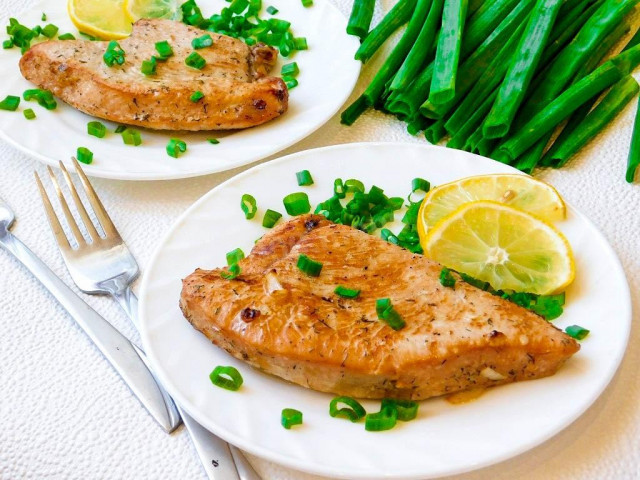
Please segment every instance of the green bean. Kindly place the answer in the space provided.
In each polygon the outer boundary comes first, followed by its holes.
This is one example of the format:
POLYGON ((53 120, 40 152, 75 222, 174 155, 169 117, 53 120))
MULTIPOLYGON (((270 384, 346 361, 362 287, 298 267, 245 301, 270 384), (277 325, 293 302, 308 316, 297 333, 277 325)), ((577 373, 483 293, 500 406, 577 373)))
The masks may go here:
POLYGON ((529 89, 530 91, 534 91, 546 77, 546 73, 551 66, 551 62, 559 51, 563 49, 576 35, 576 34, 593 15, 605 0, 598 0, 590 6, 588 2, 573 10, 563 17, 561 10, 554 28, 548 45, 543 52, 538 69, 529 89), (582 9, 588 5, 586 10, 582 9))
POLYGON ((414 136, 418 134, 419 132, 423 131, 427 128, 434 123, 433 121, 424 117, 418 114, 415 118, 411 119, 407 122, 407 130, 410 135, 414 136))
POLYGON ((519 130, 496 149, 495 155, 498 160, 508 164, 518 157, 588 100, 598 94, 630 73, 632 69, 640 63, 640 44, 612 58, 570 87, 536 114, 519 130))
POLYGON ((400 27, 409 21, 416 6, 417 0, 399 0, 389 12, 385 16, 382 20, 366 37, 355 54, 355 59, 365 63, 370 59, 384 42, 400 27))
POLYGON ((637 109, 634 124, 630 149, 627 162, 627 167, 625 176, 626 182, 633 183, 640 164, 640 105, 637 109))
MULTIPOLYGON (((469 117, 469 112, 473 112, 483 103, 485 99, 491 92, 495 90, 497 95, 497 87, 502 80, 509 64, 508 61, 512 53, 520 38, 524 25, 523 23, 505 44, 486 69, 484 73, 475 84, 469 93, 465 95, 445 124, 445 127, 450 134, 454 135, 465 123, 469 117)), ((491 104, 488 109, 483 113, 483 120, 491 107, 491 104)))
POLYGON ((345 110, 341 114, 341 123, 349 126, 353 124, 357 119, 369 106, 365 98, 361 95, 345 110))
POLYGON ((638 29, 634 35, 629 41, 626 46, 625 46, 623 51, 633 47, 634 46, 639 44, 640 42, 640 29, 638 29))
POLYGON ((593 53, 606 37, 622 20, 625 15, 637 4, 637 0, 609 0, 604 2, 584 25, 570 44, 558 54, 545 74, 545 77, 529 97, 528 101, 524 104, 515 123, 516 129, 542 109, 560 93, 569 83, 581 66, 593 53))
MULTIPOLYGON (((461 58, 465 60, 472 51, 489 36, 513 9, 513 5, 519 3, 512 0, 493 0, 487 3, 491 8, 480 10, 469 20, 467 30, 463 36, 463 41, 461 51, 461 58), (468 32, 477 32, 471 34, 468 32)), ((393 92, 386 103, 384 108, 395 114, 400 112, 406 115, 414 115, 422 103, 428 98, 434 66, 433 62, 426 66, 407 90, 393 92)))
POLYGON ((460 75, 455 94, 451 100, 439 105, 432 102, 430 98, 421 105, 419 111, 424 115, 431 118, 442 118, 452 109, 485 73, 491 63, 507 41, 517 35, 526 26, 523 22, 529 14, 535 0, 521 0, 516 8, 512 11, 508 15, 471 56, 466 59, 460 69, 460 75))
POLYGON ((361 41, 367 36, 373 15, 375 4, 375 0, 354 0, 353 6, 346 30, 349 35, 353 35, 359 37, 361 41))
MULTIPOLYGON (((515 167, 519 170, 526 173, 531 174, 539 162, 550 139, 553 132, 544 135, 541 139, 530 148, 520 157, 519 157, 515 163, 515 167)), ((514 161, 508 162, 513 165, 514 161)))
POLYGON ((441 32, 439 37, 434 64, 434 74, 431 84, 429 98, 432 104, 440 104, 450 101, 455 94, 458 67, 459 63, 462 37, 468 4, 468 0, 445 0, 443 11, 441 32))
POLYGON ((444 0, 433 0, 426 20, 414 44, 399 70, 395 76, 390 88, 392 90, 403 90, 412 82, 427 58, 432 51, 438 25, 441 19, 444 0))
MULTIPOLYGON (((462 148, 467 141, 468 137, 480 126, 482 125, 483 120, 490 109, 497 95, 498 90, 494 89, 489 95, 485 97, 481 104, 472 110, 467 110, 467 120, 461 127, 460 126, 447 144, 447 147, 452 148, 462 148), (470 117, 469 112, 473 112, 470 117)), ((451 119, 445 123, 445 129, 450 120, 451 119)))
POLYGON ((385 85, 389 82, 406 57, 406 56, 413 45, 424 21, 428 13, 432 0, 418 0, 416 8, 402 37, 373 79, 363 94, 370 106, 377 104, 385 89, 385 85))
POLYGON ((465 59, 475 50, 518 4, 520 0, 495 0, 485 2, 477 12, 472 17, 468 17, 468 25, 463 34, 461 50, 461 60, 465 59))
POLYGON ((468 7, 469 15, 473 14, 484 5, 487 4, 492 3, 492 0, 469 0, 469 5, 468 7))
POLYGON ((556 141, 553 146, 546 154, 550 160, 550 164, 555 168, 559 168, 565 165, 568 160, 610 123, 637 94, 640 87, 633 77, 628 75, 614 85, 595 108, 572 130, 570 134, 560 141, 556 141))
POLYGON ((482 139, 482 123, 480 123, 473 133, 469 137, 463 149, 469 152, 474 152, 477 146, 482 139))
POLYGON ((546 45, 561 4, 561 0, 538 0, 533 9, 524 32, 513 56, 512 62, 500 88, 497 98, 483 126, 483 133, 485 138, 500 138, 506 135, 526 93, 542 55, 543 50, 546 45))
MULTIPOLYGON (((589 59, 581 68, 576 75, 574 79, 578 80, 591 73, 611 49, 630 29, 630 19, 626 18, 600 45, 589 59)), ((560 135, 555 139, 554 144, 563 143, 572 133, 575 128, 582 122, 592 109, 597 100, 597 96, 584 104, 570 116, 560 135)), ((551 166, 551 157, 547 155, 538 160, 542 166, 551 166)), ((533 163, 531 158, 529 164, 533 163)))
POLYGON ((446 135, 446 131, 444 128, 444 124, 445 122, 442 118, 425 129, 424 134, 425 132, 425 137, 430 143, 435 144, 439 143, 442 138, 446 135))

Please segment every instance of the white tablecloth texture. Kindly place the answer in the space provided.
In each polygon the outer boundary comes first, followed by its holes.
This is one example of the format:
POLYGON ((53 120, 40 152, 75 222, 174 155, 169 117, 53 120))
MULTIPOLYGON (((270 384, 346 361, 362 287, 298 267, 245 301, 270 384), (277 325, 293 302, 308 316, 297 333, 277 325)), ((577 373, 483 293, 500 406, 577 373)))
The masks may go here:
MULTIPOLYGON (((205 479, 186 431, 182 427, 173 435, 164 434, 84 334, 33 277, 13 259, 0 250, 0 479, 205 479)), ((640 331, 640 184, 630 185, 624 181, 624 171, 636 105, 635 101, 594 141, 562 171, 538 171, 539 178, 552 182, 568 202, 584 212, 602 231, 620 257, 632 291, 634 323, 627 352, 616 376, 605 392, 583 416, 564 431, 537 448, 500 464, 456 477, 461 480, 563 480, 640 479, 640 385, 638 378, 640 331)), ((180 181, 134 182, 93 179, 93 183, 121 233, 144 270, 157 243, 180 213, 206 192, 243 169, 180 181)), ((33 178, 34 169, 42 173, 45 167, 0 141, 0 196, 15 209, 18 220, 13 231, 70 286, 72 282, 51 236, 33 178)), ((360 141, 394 141, 424 143, 424 138, 409 136, 403 124, 389 116, 371 110, 352 127, 341 126, 337 115, 308 138, 285 151, 280 155, 317 147, 360 141)), ((125 316, 109 298, 83 296, 87 302, 133 340, 139 340, 125 316)), ((265 480, 309 480, 321 478, 291 470, 249 455, 250 461, 265 480)), ((0 25, 7 24, 7 18, 29 6, 32 1, 0 0, 0 25)), ((379 57, 365 68, 351 100, 364 89, 380 62, 379 57)), ((393 0, 377 2, 376 19, 393 4, 393 0)), ((353 0, 333 0, 346 16, 353 0)))

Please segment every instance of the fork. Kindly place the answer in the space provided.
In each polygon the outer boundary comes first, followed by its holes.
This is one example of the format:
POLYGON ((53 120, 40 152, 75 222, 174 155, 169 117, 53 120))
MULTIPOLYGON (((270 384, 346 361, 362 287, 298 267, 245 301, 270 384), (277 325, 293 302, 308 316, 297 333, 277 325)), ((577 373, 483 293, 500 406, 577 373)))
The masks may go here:
MULTIPOLYGON (((100 235, 79 195, 68 171, 61 161, 59 165, 82 223, 91 241, 86 239, 75 220, 56 177, 51 167, 47 167, 48 172, 61 208, 75 245, 71 245, 63 229, 41 181, 39 175, 35 172, 36 181, 52 231, 66 265, 76 285, 86 294, 110 294, 127 314, 135 326, 139 330, 138 309, 138 301, 130 286, 139 274, 138 264, 122 239, 75 157, 71 158, 92 210, 105 236, 100 235)), ((260 478, 239 450, 210 433, 191 418, 179 405, 175 404, 196 448, 208 477, 214 480, 256 480, 260 478)))

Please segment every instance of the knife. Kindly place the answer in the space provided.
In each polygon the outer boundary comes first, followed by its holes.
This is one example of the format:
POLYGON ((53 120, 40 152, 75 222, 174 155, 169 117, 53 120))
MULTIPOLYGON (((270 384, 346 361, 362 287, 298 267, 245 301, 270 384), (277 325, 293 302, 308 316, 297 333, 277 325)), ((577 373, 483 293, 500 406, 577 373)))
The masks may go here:
POLYGON ((171 432, 179 426, 180 418, 172 415, 157 384, 142 358, 145 354, 133 344, 106 320, 79 297, 25 245, 5 228, 0 228, 0 245, 24 265, 49 291, 91 339, 147 410, 166 432, 171 432))

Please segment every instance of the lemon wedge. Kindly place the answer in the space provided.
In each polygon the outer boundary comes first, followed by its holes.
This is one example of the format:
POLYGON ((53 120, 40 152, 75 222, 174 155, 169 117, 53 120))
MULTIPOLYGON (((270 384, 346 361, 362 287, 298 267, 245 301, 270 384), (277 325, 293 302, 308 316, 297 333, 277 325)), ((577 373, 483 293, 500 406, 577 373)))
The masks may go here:
POLYGON ((132 30, 132 23, 125 13, 123 2, 125 0, 68 0, 67 7, 68 13, 75 26, 82 32, 104 40, 121 39, 129 36, 132 30))
POLYGON ((477 201, 464 204, 434 225, 426 235, 421 234, 421 244, 426 256, 448 267, 489 283, 494 289, 519 291, 545 295, 561 291, 572 282, 575 276, 575 266, 573 254, 566 238, 550 224, 528 213, 494 201, 477 201))
POLYGON ((179 7, 181 2, 174 0, 124 0, 123 8, 129 20, 133 23, 141 18, 162 18, 166 19, 179 20, 181 16, 181 12, 179 7))
POLYGON ((425 233, 442 218, 452 212, 461 205, 468 202, 479 200, 493 200, 531 213, 546 221, 553 222, 565 218, 566 212, 565 204, 556 190, 548 184, 525 175, 515 174, 494 174, 468 177, 434 188, 426 195, 421 205, 418 217, 418 229, 425 233))

